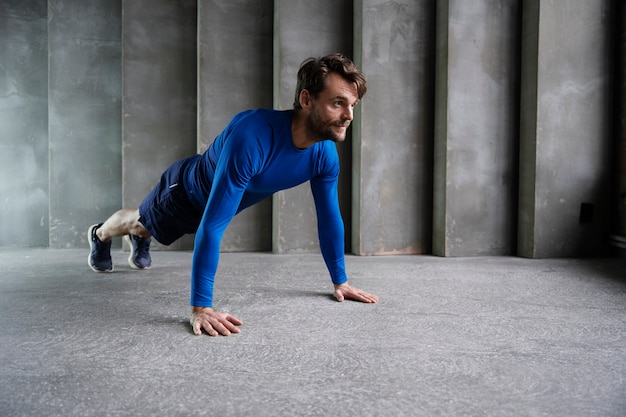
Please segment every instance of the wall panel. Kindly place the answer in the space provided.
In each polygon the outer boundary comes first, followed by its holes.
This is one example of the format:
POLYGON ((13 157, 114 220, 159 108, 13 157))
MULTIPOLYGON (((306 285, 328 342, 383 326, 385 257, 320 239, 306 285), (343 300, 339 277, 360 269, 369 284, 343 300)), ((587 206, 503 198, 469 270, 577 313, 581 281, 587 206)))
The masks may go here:
MULTIPOLYGON (((314 2, 297 2, 286 0, 275 0, 274 59, 274 107, 278 109, 293 109, 297 73, 300 65, 305 59, 338 52, 352 58, 353 31, 352 0, 325 0, 314 2)), ((299 252, 315 252, 319 250, 315 209, 308 182, 292 189, 276 193, 273 198, 273 250, 278 253, 299 252)), ((338 146, 341 168, 339 193, 342 213, 346 227, 346 237, 350 237, 350 201, 351 139, 347 139, 338 146)))
MULTIPOLYGON (((163 171, 173 162, 196 153, 196 51, 197 9, 195 0, 178 1, 160 0, 124 0, 122 4, 123 10, 122 33, 123 67, 123 207, 135 208, 158 182, 163 171)), ((169 249, 192 249, 194 236, 186 236, 170 246, 169 249)), ((165 249, 155 241, 154 248, 165 249)))
POLYGON ((368 80, 368 93, 360 105, 355 126, 353 177, 353 210, 352 253, 366 255, 429 253, 431 247, 433 94, 434 72, 434 25, 435 11, 433 2, 408 0, 398 1, 362 0, 355 2, 356 27, 355 44, 355 55, 368 80))
POLYGON ((47 17, 47 2, 43 0, 27 2, 17 2, 9 0, 0 0, 0 201, 0 247, 21 246, 47 246, 49 241, 48 129, 47 17))
POLYGON ((98 0, 86 2, 79 0, 48 0, 49 71, 48 118, 49 124, 50 246, 56 248, 87 247, 87 229, 91 224, 102 221, 121 206, 121 7, 120 0, 98 0))
POLYGON ((459 0, 438 1, 437 52, 437 87, 435 103, 436 110, 433 253, 442 256, 510 255, 515 253, 516 236, 517 180, 517 157, 519 130, 520 0, 483 0, 470 2, 459 0))
POLYGON ((612 75, 613 19, 609 18, 613 2, 606 0, 601 1, 571 0, 564 9, 562 2, 530 0, 524 3, 523 22, 520 171, 520 206, 518 255, 534 258, 579 256, 600 253, 604 251, 608 228, 610 192, 612 93, 612 75))
MULTIPOLYGON (((273 0, 238 0, 225 2, 199 2, 198 54, 199 60, 198 83, 198 141, 199 151, 204 151, 235 114, 248 109, 272 107, 272 66, 273 0)), ((234 218, 224 234, 221 244, 221 251, 269 251, 272 247, 272 202, 270 198, 242 212, 234 218)))

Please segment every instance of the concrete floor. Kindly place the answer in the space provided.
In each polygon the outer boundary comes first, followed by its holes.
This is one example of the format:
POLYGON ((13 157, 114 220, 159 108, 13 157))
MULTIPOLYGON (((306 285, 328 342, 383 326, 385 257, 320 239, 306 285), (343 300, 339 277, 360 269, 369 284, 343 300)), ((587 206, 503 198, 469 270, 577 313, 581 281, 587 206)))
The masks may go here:
POLYGON ((589 260, 532 260, 516 258, 440 258, 427 256, 347 257, 347 264, 352 283, 381 297, 379 305, 333 302, 329 278, 319 255, 223 254, 216 289, 216 306, 244 320, 241 334, 228 337, 193 336, 188 322, 190 252, 154 252, 152 271, 132 271, 126 264, 126 253, 114 251, 115 273, 105 275, 92 273, 86 265, 87 250, 18 249, 0 251, 0 416, 500 416, 626 416, 626 263, 619 259, 589 260))

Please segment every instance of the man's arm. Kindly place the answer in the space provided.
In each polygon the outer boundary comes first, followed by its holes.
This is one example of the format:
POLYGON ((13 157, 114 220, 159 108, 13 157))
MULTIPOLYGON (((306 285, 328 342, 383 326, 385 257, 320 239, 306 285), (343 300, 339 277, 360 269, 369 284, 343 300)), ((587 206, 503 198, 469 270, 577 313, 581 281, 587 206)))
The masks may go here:
POLYGON ((191 286, 191 300, 192 312, 191 323, 195 334, 200 334, 204 330, 211 335, 237 333, 238 329, 234 326, 241 325, 241 321, 230 315, 213 310, 213 296, 214 280, 218 265, 220 250, 220 244, 224 231, 236 213, 241 203, 246 187, 256 168, 254 164, 257 159, 250 156, 258 153, 254 147, 248 144, 244 145, 240 137, 230 139, 225 142, 220 154, 206 207, 196 235, 192 263, 191 286))
POLYGON ((209 201, 199 228, 196 234, 192 264, 191 289, 191 299, 192 313, 190 321, 194 334, 199 335, 204 331, 211 336, 223 335, 227 336, 233 333, 240 333, 238 328, 242 323, 239 319, 228 314, 216 311, 212 308, 214 281, 219 259, 219 252, 221 239, 226 227, 234 215, 238 205, 237 201, 241 199, 236 190, 229 190, 227 199, 221 191, 215 193, 214 200, 225 202, 217 208, 222 212, 217 212, 210 205, 216 203, 209 201), (231 204, 226 204, 229 200, 231 204), (221 196, 221 200, 217 199, 221 196))
POLYGON ((340 302, 348 299, 368 303, 375 303, 379 301, 377 296, 363 291, 348 284, 348 279, 345 271, 344 248, 344 225, 340 213, 337 190, 337 176, 327 178, 311 178, 311 187, 316 207, 318 222, 318 233, 321 251, 335 287, 334 296, 340 302))

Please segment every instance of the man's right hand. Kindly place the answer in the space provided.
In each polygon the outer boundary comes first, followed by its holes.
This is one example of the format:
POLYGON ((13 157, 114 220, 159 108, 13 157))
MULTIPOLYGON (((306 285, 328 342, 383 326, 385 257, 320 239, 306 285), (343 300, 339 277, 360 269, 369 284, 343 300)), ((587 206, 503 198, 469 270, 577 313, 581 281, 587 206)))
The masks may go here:
POLYGON ((227 336, 233 333, 239 333, 240 331, 238 327, 243 324, 239 319, 226 313, 218 312, 208 307, 194 307, 192 309, 192 315, 190 321, 193 331, 195 335, 201 335, 203 329, 208 335, 215 336, 222 335, 227 336))

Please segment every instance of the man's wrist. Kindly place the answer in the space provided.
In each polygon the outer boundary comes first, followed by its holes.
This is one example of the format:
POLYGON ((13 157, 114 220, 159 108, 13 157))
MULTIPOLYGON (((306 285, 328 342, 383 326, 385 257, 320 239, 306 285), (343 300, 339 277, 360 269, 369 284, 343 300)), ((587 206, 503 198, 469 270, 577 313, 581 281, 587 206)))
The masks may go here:
POLYGON ((211 307, 193 306, 192 307, 192 313, 200 313, 209 311, 213 311, 213 308, 211 307))

